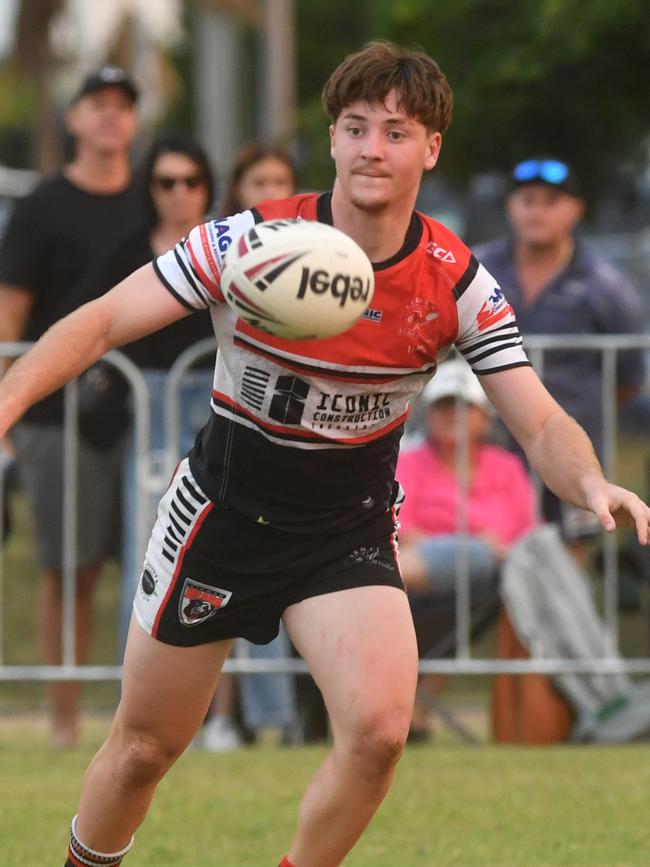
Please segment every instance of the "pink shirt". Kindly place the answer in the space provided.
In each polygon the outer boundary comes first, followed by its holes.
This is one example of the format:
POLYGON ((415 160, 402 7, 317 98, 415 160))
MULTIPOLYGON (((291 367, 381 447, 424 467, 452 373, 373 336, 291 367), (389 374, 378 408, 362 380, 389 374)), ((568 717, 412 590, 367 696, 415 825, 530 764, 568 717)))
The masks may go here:
MULTIPOLYGON (((516 538, 535 525, 535 497, 532 483, 520 459, 499 447, 485 444, 479 451, 477 468, 469 492, 468 530, 471 535, 490 530, 504 544, 511 544, 516 538)), ((400 510, 399 521, 404 530, 415 530, 435 535, 457 532, 457 485, 455 477, 440 460, 434 447, 430 443, 426 443, 399 455, 396 474, 406 493, 406 498, 400 510)))

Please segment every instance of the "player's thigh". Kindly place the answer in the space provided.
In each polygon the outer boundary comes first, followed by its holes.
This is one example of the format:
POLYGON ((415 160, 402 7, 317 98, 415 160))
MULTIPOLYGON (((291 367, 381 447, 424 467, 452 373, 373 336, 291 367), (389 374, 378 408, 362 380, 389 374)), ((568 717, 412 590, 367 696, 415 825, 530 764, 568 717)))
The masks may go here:
POLYGON ((390 715, 410 718, 417 679, 418 655, 413 623, 406 594, 396 587, 371 585, 347 589, 306 599, 286 609, 284 619, 289 634, 296 648, 306 661, 327 705, 335 735, 339 734, 351 726, 360 726, 390 715))
POLYGON ((132 618, 124 659, 122 695, 115 722, 115 731, 138 733, 172 750, 182 749, 192 738, 204 719, 219 678, 220 672, 233 641, 227 640, 189 647, 170 645, 153 638, 132 618))

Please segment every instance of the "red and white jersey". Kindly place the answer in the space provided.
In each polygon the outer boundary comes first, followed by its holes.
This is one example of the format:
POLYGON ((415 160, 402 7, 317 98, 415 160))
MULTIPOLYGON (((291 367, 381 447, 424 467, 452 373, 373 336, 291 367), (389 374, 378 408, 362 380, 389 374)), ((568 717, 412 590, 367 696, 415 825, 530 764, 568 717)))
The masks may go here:
POLYGON ((153 262, 159 277, 177 299, 191 309, 210 308, 218 345, 210 418, 189 458, 194 475, 211 498, 253 518, 292 530, 316 533, 363 522, 390 508, 397 494, 394 473, 398 447, 411 402, 434 373, 437 365, 454 343, 478 375, 528 364, 513 312, 494 280, 459 239, 441 224, 415 211, 401 250, 389 260, 374 264, 375 289, 370 308, 353 327, 341 335, 327 339, 296 341, 273 337, 242 322, 224 301, 219 286, 225 254, 232 241, 261 220, 298 217, 332 224, 331 195, 308 194, 264 203, 253 210, 198 226, 172 250, 153 262))

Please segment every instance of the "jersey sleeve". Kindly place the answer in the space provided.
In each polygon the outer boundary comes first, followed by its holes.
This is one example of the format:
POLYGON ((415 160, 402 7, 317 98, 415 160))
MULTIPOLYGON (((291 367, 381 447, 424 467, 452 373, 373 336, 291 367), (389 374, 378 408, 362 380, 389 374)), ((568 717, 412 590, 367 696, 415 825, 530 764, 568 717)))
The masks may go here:
POLYGON ((204 223, 196 227, 172 249, 154 260, 153 265, 158 277, 179 302, 191 310, 207 308, 224 302, 220 287, 225 255, 231 244, 255 224, 255 216, 250 210, 229 217, 204 223))
POLYGON ((522 339, 517 326, 514 312, 496 281, 486 269, 472 256, 464 277, 456 286, 454 290, 457 299, 458 327, 456 345, 476 374, 481 375, 520 366, 530 366, 522 345, 522 339))

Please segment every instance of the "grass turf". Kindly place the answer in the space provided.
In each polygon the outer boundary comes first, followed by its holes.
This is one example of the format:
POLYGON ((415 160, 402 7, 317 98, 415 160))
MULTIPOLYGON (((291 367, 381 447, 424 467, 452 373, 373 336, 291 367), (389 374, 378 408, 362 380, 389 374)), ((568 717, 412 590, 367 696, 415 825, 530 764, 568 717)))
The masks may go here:
MULTIPOLYGON (((639 867, 650 863, 650 828, 647 821, 647 794, 650 775, 647 746, 601 748, 564 746, 540 750, 485 746, 464 748, 442 737, 434 744, 408 748, 389 796, 365 836, 346 861, 346 867, 509 867, 639 867)), ((164 780, 124 867, 275 867, 292 836, 300 795, 324 752, 319 748, 276 749, 267 745, 221 756, 189 751, 164 780)), ((0 683, 0 867, 31 867, 63 864, 69 820, 76 807, 82 773, 108 727, 105 719, 89 724, 80 748, 68 753, 53 753, 47 746, 43 723, 13 713, 43 705, 43 685, 0 683)), ((34 601, 37 584, 23 498, 16 498, 14 505, 17 531, 9 540, 3 592, 3 648, 5 663, 26 664, 37 662, 34 601)), ((113 664, 118 657, 115 616, 120 572, 111 566, 98 587, 97 622, 92 662, 113 664)), ((634 656, 647 654, 647 624, 638 616, 621 618, 623 649, 634 656)), ((86 684, 85 708, 113 708, 117 695, 116 683, 86 684)), ((648 447, 624 449, 620 466, 625 480, 643 478, 642 466, 648 447)), ((445 690, 446 698, 457 689, 485 699, 486 679, 451 678, 445 690)))
MULTIPOLYGON (((444 740, 437 743, 408 747, 388 797, 365 836, 345 862, 350 867, 474 867, 487 864, 520 867, 640 867, 649 862, 650 830, 647 820, 647 793, 650 781, 647 747, 604 748, 567 746, 543 749, 461 746, 444 740)), ((275 867, 292 835, 298 802, 305 785, 324 754, 324 748, 278 748, 267 744, 223 755, 188 750, 162 783, 125 867, 275 867)), ((93 723, 77 751, 54 754, 47 748, 42 728, 4 721, 0 749, 0 835, 3 867, 30 867, 63 864, 68 822, 75 807, 83 770, 106 729, 105 721, 93 723)))

